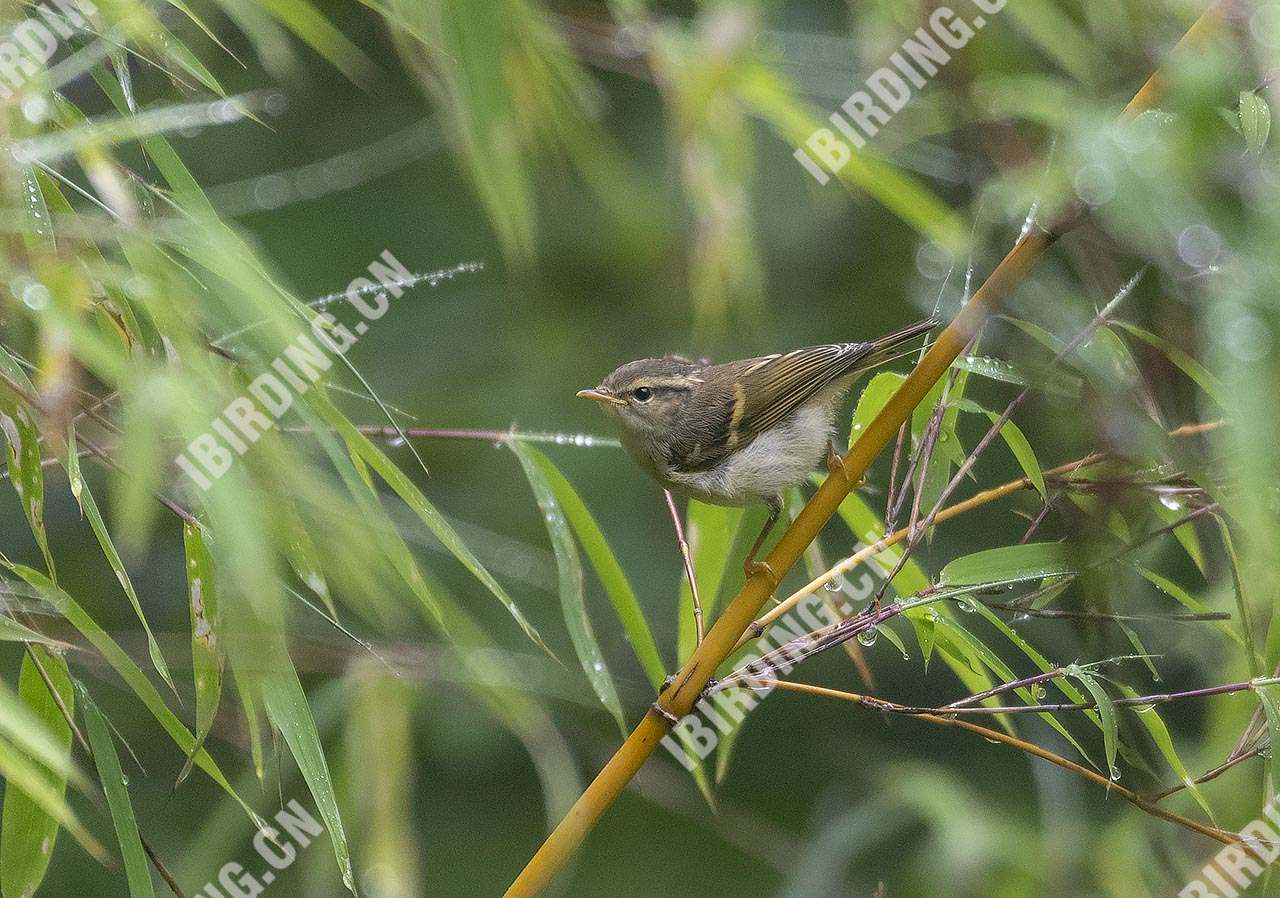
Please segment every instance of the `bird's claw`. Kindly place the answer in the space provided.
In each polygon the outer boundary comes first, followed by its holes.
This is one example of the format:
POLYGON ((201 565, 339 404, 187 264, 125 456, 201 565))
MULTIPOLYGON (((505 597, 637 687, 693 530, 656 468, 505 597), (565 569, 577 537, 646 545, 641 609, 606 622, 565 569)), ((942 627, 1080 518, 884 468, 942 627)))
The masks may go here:
POLYGON ((851 478, 845 465, 844 457, 835 452, 833 445, 829 440, 827 450, 827 464, 830 475, 834 475, 838 472, 849 482, 852 489, 857 489, 865 484, 865 475, 861 476, 856 479, 851 478))

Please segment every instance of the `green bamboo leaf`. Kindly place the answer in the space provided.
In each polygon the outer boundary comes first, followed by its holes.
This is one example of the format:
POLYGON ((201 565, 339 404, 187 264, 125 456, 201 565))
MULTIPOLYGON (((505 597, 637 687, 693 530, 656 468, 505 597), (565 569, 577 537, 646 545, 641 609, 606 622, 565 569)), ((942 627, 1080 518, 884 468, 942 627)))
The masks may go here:
POLYGON ((1136 630, 1123 620, 1117 620, 1116 624, 1130 642, 1139 660, 1143 662, 1151 674, 1154 681, 1160 681, 1160 674, 1155 666, 1153 656, 1146 648, 1136 630))
MULTIPOLYGON (((0 897, 5 898, 29 898, 38 888, 47 870, 60 828, 59 819, 15 784, 6 783, 2 816, 0 816, 0 897)), ((64 798, 68 771, 71 767, 71 730, 61 710, 43 681, 31 657, 23 656, 19 676, 19 699, 34 713, 42 727, 50 731, 65 762, 65 768, 47 767, 41 771, 52 793, 60 799, 64 798)), ((39 658, 67 709, 71 712, 75 706, 70 677, 64 657, 34 646, 29 650, 39 658)), ((9 718, 8 709, 0 707, 0 717, 9 718)), ((26 721, 13 721, 24 725, 26 721)))
POLYGON ((77 682, 77 690, 82 705, 87 735, 115 828, 122 855, 131 898, 155 898, 147 858, 143 848, 125 778, 107 722, 82 685, 77 682))
POLYGON ((1107 765, 1106 769, 1111 779, 1117 775, 1115 764, 1118 742, 1118 727, 1114 702, 1105 690, 1100 681, 1094 674, 1077 665, 1071 665, 1063 668, 1064 674, 1079 681, 1089 693, 1094 702, 1104 741, 1104 751, 1107 765))
POLYGON ((96 502, 85 481, 80 468, 77 443, 73 426, 69 432, 65 465, 72 492, 88 520, 104 554, 115 573, 117 578, 142 626, 147 640, 149 654, 156 671, 175 694, 176 690, 167 665, 144 614, 138 597, 121 557, 116 549, 96 502))
MULTIPOLYGON (((971 605, 1031 660, 1043 674, 1055 669, 1055 665, 1052 664, 1017 632, 1002 620, 990 609, 980 602, 975 602, 971 605)), ((1074 747, 1085 760, 1092 763, 1086 751, 1062 724, 1051 713, 1045 712, 1038 715, 1074 747)), ((1080 703, 1084 701, 1083 696, 1061 676, 1052 681, 1072 702, 1080 703)), ((1027 688, 1014 690, 1027 704, 1039 704, 1040 700, 1034 690, 1027 688)))
POLYGON ((615 685, 590 623, 585 603, 581 563, 565 515, 551 487, 527 444, 513 439, 509 444, 519 461, 529 482, 544 518, 557 563, 560 597, 567 629, 583 670, 597 697, 615 719, 624 737, 627 731, 615 685))
POLYGON ((368 464, 417 515, 454 556, 499 600, 530 639, 550 655, 554 655, 536 629, 528 620, 518 605, 466 545, 459 535, 407 475, 382 452, 326 399, 313 394, 310 402, 322 419, 337 432, 356 457, 368 464))
POLYGON ((244 713, 250 741, 250 755, 255 774, 260 783, 265 781, 265 771, 263 747, 263 724, 260 714, 260 700, 244 682, 243 678, 234 676, 234 672, 232 678, 244 713))
MULTIPOLYGON (((43 706, 38 706, 30 700, 36 697, 35 683, 29 680, 24 691, 20 672, 19 693, 13 693, 8 685, 0 681, 0 738, 62 779, 70 778, 82 788, 86 782, 72 762, 63 741, 61 731, 47 720, 62 721, 61 715, 54 719, 43 706)), ((39 676, 34 670, 31 675, 39 676)), ((29 658, 23 660, 29 664, 29 658)))
POLYGON ((287 544, 290 565, 301 582, 322 601, 331 618, 337 621, 338 615, 336 606, 325 576, 319 553, 305 525, 294 508, 289 508, 285 516, 285 525, 289 531, 287 544))
POLYGON ((907 377, 897 372, 883 371, 873 376, 864 389, 855 408, 850 430, 849 442, 850 446, 860 437, 865 429, 880 412, 907 377))
POLYGON ((1027 379, 1009 362, 991 357, 975 355, 960 355, 953 361, 952 367, 1005 383, 1026 387, 1030 385, 1027 379))
MULTIPOLYGON (((159 693, 129 656, 84 610, 71 596, 38 571, 0 558, 10 569, 34 588, 88 640, 119 675, 134 694, 146 707, 185 754, 195 749, 194 737, 168 707, 159 693)), ((232 787, 206 749, 198 749, 196 763, 243 808, 257 826, 264 822, 232 787)))
POLYGON ((611 600, 631 644, 655 689, 665 680, 666 670, 659 656, 655 641, 638 601, 616 557, 591 513, 567 479, 542 452, 526 444, 525 449, 538 466, 577 537, 611 600))
POLYGON ((1245 587, 1246 580, 1230 529, 1225 519, 1219 515, 1216 520, 1230 564, 1232 583, 1243 644, 1252 677, 1263 676, 1264 665, 1253 629, 1253 610, 1248 600, 1245 587))
POLYGON ((335 25, 326 18, 315 5, 305 0, 271 0, 264 5, 275 17, 350 79, 358 84, 366 85, 372 82, 380 73, 377 65, 335 25))
MULTIPOLYGON (((220 97, 225 95, 224 89, 213 74, 184 42, 161 24, 158 19, 154 19, 149 30, 148 41, 161 52, 165 61, 187 73, 220 97)), ((165 0, 183 11, 216 42, 216 37, 182 5, 174 0, 165 0)))
POLYGON ((267 714, 283 736, 315 800, 327 827, 344 884, 353 895, 357 893, 348 844, 328 766, 307 698, 287 653, 287 648, 282 643, 277 646, 277 663, 271 671, 256 678, 267 714))
POLYGON ((1260 155, 1266 147, 1271 125, 1271 113, 1267 100, 1251 91, 1242 91, 1239 95, 1239 106, 1238 110, 1240 129, 1248 151, 1260 155))
POLYGON ((1117 325, 1157 350, 1167 358, 1223 409, 1232 407, 1226 389, 1220 380, 1188 353, 1159 336, 1134 324, 1121 321, 1117 325))
MULTIPOLYGON (((1135 562, 1133 569, 1163 592, 1173 598, 1189 610, 1197 614, 1209 613, 1211 609, 1191 596, 1189 592, 1177 583, 1135 562)), ((1243 648, 1244 640, 1240 633, 1232 626, 1230 621, 1214 621, 1217 628, 1243 648)))
MULTIPOLYGON (((213 725, 220 702, 224 656, 220 637, 221 627, 218 610, 216 572, 202 529, 188 521, 183 528, 188 588, 188 602, 191 621, 193 674, 196 699, 196 719, 195 742, 196 750, 202 747, 213 725)), ((175 783, 180 784, 187 776, 194 761, 195 751, 191 751, 175 783)))
MULTIPOLYGON (((11 481, 31 530, 43 556, 51 578, 56 581, 56 569, 49 549, 44 521, 44 481, 38 430, 25 404, 5 383, 0 383, 0 432, 4 433, 6 444, 6 459, 11 481)), ((28 391, 28 395, 34 395, 35 391, 21 366, 8 352, 0 347, 0 373, 9 381, 28 391)))
POLYGON ((1059 543, 1027 543, 977 552, 952 561, 944 567, 940 574, 939 584, 945 586, 955 586, 1004 583, 1068 575, 1076 572, 1077 568, 1070 560, 1067 546, 1059 543))
MULTIPOLYGON (((1172 533, 1203 576, 1208 574, 1204 553, 1199 534, 1192 522, 1186 522, 1174 528, 1172 533)), ((1154 501, 1150 506, 1156 515, 1166 524, 1172 524, 1184 517, 1187 510, 1178 502, 1171 508, 1161 501, 1154 501)))
MULTIPOLYGON (((964 686, 973 694, 987 691, 996 684, 974 643, 974 638, 951 618, 940 615, 933 622, 932 643, 933 649, 940 654, 964 686)), ((1005 730, 1012 731, 1012 725, 1006 715, 998 715, 997 719, 1005 730)))
MULTIPOLYGON (((1210 806, 1193 778, 1181 760, 1173 744, 1172 738, 1155 705, 1134 708, 1138 719, 1146 728, 1167 762, 1212 822, 1215 816, 1210 806)), ((1132 688, 1123 684, 1116 684, 1126 698, 1138 698, 1138 693, 1132 688)))
MULTIPOLYGON (((1271 745, 1280 745, 1280 684, 1268 684, 1258 686, 1256 690, 1265 716, 1271 745)), ((1272 762, 1271 766, 1272 788, 1280 791, 1280 766, 1272 762)))
POLYGON ((14 793, 10 789, 25 795, 46 814, 55 819, 61 827, 66 829, 90 855, 105 863, 109 857, 102 847, 80 823, 74 812, 65 799, 65 790, 58 787, 47 778, 48 770, 20 751, 9 740, 0 738, 0 779, 5 780, 6 798, 14 793))
POLYGON ((4 615, 0 615, 0 641, 8 641, 40 644, 64 650, 69 647, 66 643, 41 634, 4 615))
POLYGON ((56 238, 53 231, 50 213, 44 194, 44 186, 38 168, 29 165, 21 167, 22 177, 21 193, 23 202, 31 227, 29 231, 24 231, 24 240, 30 248, 40 251, 47 247, 57 248, 56 238))
MULTIPOLYGON (((1048 498, 1042 470, 1034 451, 1024 434, 1013 421, 1009 420, 1001 426, 1000 434, 1012 452, 1028 479, 1043 499, 1048 498)), ((971 400, 964 399, 956 402, 956 406, 965 411, 985 414, 994 426, 1001 416, 984 408, 971 400)))
POLYGON ((1043 372, 1037 377, 1029 377, 1009 362, 991 357, 974 355, 961 355, 952 363, 951 367, 994 380, 1023 387, 1028 387, 1056 395, 1075 398, 1081 394, 1082 382, 1080 378, 1055 370, 1043 372))
MULTIPOLYGON (((1047 499, 1047 493, 1043 473, 1032 446, 1018 426, 1011 419, 1001 426, 1000 433, 1034 487, 1043 499, 1047 499)), ((993 413, 988 413, 993 425, 1000 417, 993 413)))

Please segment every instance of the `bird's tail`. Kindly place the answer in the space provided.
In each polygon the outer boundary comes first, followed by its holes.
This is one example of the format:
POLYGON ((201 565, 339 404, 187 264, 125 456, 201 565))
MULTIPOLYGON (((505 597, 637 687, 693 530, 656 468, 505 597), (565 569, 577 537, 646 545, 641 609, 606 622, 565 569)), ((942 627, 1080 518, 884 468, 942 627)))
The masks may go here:
POLYGON ((921 336, 938 326, 939 322, 936 318, 929 318, 917 322, 874 341, 873 347, 859 363, 859 369, 864 370, 879 366, 915 352, 917 347, 905 348, 911 343, 921 336))

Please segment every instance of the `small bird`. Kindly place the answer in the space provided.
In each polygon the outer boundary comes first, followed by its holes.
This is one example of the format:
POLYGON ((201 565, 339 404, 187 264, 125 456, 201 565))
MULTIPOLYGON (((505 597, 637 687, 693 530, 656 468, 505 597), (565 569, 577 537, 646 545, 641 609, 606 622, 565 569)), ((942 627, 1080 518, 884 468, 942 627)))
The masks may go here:
POLYGON ((576 394, 599 403, 620 428, 622 442, 639 466, 666 488, 721 507, 765 504, 770 516, 743 565, 748 577, 762 566, 753 560, 780 514, 783 493, 804 481, 826 452, 834 459, 831 440, 841 400, 859 375, 900 355, 903 347, 937 325, 936 319, 925 319, 873 342, 823 344, 783 353, 713 365, 674 355, 631 362, 616 369, 598 386, 576 394))

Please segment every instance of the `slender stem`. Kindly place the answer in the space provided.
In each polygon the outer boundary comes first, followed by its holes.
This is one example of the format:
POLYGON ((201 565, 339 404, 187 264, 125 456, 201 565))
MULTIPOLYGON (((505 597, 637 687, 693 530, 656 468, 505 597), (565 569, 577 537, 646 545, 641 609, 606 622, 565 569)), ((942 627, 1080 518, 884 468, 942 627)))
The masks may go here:
POLYGON ((1153 621, 1198 622, 1230 620, 1232 615, 1228 612, 1176 613, 1165 615, 1149 615, 1108 613, 1093 611, 1083 611, 1042 608, 1038 609, 1009 603, 984 602, 985 607, 1012 612, 1028 617, 1098 621, 1153 621))
POLYGON ((674 525, 686 574, 690 584, 696 633, 696 642, 699 646, 705 637, 703 614, 689 543, 686 538, 680 515, 670 490, 664 488, 663 492, 668 509, 674 525))
MULTIPOLYGON (((1224 844, 1248 846, 1238 834, 1206 825, 1170 811, 1090 769, 1041 747, 1005 733, 962 720, 930 713, 912 714, 914 719, 924 720, 938 725, 956 727, 978 734, 990 741, 1003 743, 1055 764, 1101 785, 1150 814, 1172 822, 1224 844)), ((888 711, 900 711, 903 706, 868 696, 799 683, 766 680, 765 683, 780 688, 849 701, 875 710, 888 711)))
MULTIPOLYGON (((381 425, 358 425, 355 429, 364 435, 389 439, 450 439, 479 441, 493 443, 503 443, 515 439, 531 442, 542 442, 589 447, 604 446, 614 448, 622 446, 618 439, 590 434, 563 434, 524 432, 512 429, 506 430, 427 428, 399 428, 381 425)), ((300 426, 284 426, 281 430, 294 433, 308 433, 312 428, 300 426)))
MULTIPOLYGON (((941 707, 927 707, 895 705, 894 712, 913 715, 926 714, 992 714, 1047 713, 1096 709, 1097 702, 1057 703, 1005 706, 972 706, 972 702, 981 700, 980 696, 971 696, 963 700, 964 704, 956 703, 941 707)), ((1266 681, 1246 681, 1178 692, 1119 698, 1111 700, 1115 706, 1136 706, 1151 705, 1180 699, 1212 696, 1256 689, 1259 685, 1269 685, 1273 680, 1266 681)), ((1064 676, 1064 671, 1056 670, 1046 673, 1037 678, 1029 678, 1016 684, 1005 684, 1010 688, 1023 688, 1029 683, 1064 676)))

